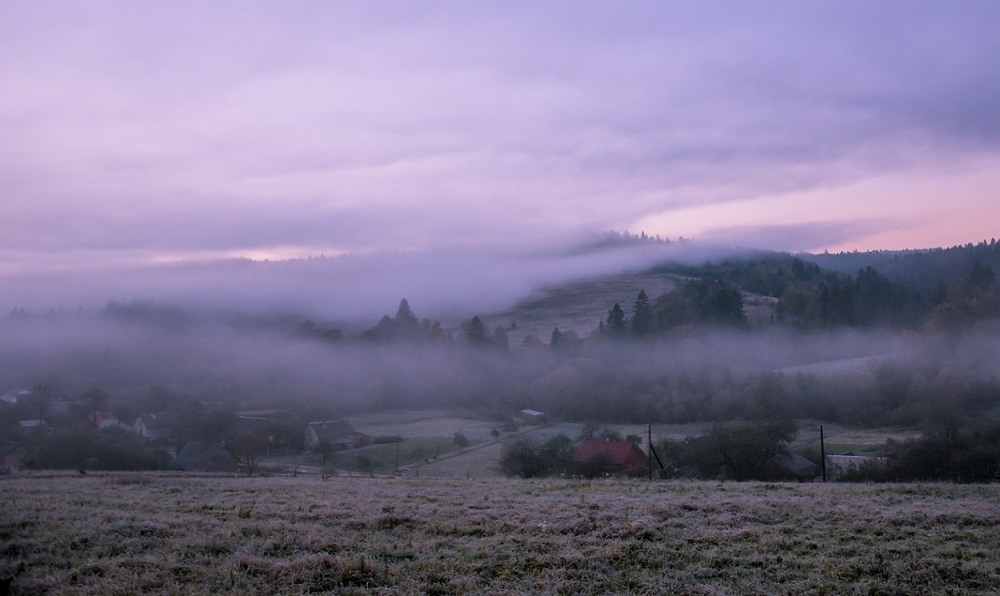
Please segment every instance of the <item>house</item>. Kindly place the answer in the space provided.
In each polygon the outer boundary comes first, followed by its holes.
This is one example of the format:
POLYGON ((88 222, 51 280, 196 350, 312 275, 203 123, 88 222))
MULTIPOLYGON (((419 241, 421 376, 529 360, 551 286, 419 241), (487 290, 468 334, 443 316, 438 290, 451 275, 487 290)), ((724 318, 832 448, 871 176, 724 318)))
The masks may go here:
POLYGON ((33 394, 30 390, 22 388, 16 388, 8 391, 1 395, 0 396, 0 403, 11 405, 15 405, 20 402, 22 402, 32 397, 33 394))
POLYGON ((237 470, 236 460, 222 442, 189 441, 169 466, 176 470, 196 472, 232 473, 237 470))
POLYGON ((46 430, 50 427, 43 420, 37 419, 30 419, 28 420, 19 420, 19 424, 22 430, 26 432, 36 432, 46 430))
POLYGON ((143 415, 136 419, 132 426, 132 432, 141 438, 153 441, 166 439, 170 437, 172 433, 174 424, 177 420, 177 414, 173 412, 162 412, 160 413, 152 413, 143 415))
POLYGON ((366 445, 370 442, 370 436, 357 432, 347 420, 328 420, 330 421, 314 422, 310 423, 306 429, 305 446, 311 449, 320 449, 323 444, 336 449, 350 449, 366 445))
POLYGON ((519 413, 521 420, 528 424, 544 424, 546 421, 545 413, 534 409, 522 409, 519 413))
POLYGON ((259 437, 269 442, 273 441, 273 431, 274 421, 269 417, 248 416, 241 415, 237 417, 230 433, 233 436, 247 435, 259 437))
POLYGON ((574 463, 579 469, 599 463, 607 466, 606 472, 614 474, 628 474, 640 472, 648 466, 647 457, 635 443, 629 441, 615 440, 590 439, 582 441, 574 458, 574 463))
POLYGON ((811 480, 815 478, 819 472, 819 467, 813 462, 801 455, 795 452, 786 445, 781 445, 778 450, 778 453, 771 458, 768 463, 772 466, 774 474, 779 477, 800 480, 811 480))
POLYGON ((87 415, 87 420, 92 426, 99 430, 108 430, 118 428, 131 429, 126 425, 121 423, 113 414, 103 411, 96 410, 87 415))

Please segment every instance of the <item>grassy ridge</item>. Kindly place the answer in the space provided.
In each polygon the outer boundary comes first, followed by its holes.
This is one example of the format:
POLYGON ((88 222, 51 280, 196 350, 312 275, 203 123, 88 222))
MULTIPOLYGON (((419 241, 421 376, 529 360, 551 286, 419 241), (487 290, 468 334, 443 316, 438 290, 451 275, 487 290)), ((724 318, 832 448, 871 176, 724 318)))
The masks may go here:
POLYGON ((1000 513, 995 506, 1000 486, 910 485, 889 486, 682 482, 678 483, 396 479, 249 478, 94 474, 83 476, 13 477, 0 480, 5 512, 0 518, 0 575, 14 574, 13 593, 219 593, 304 593, 480 593, 525 592, 578 593, 639 592, 723 593, 990 592, 1000 585, 1000 513))

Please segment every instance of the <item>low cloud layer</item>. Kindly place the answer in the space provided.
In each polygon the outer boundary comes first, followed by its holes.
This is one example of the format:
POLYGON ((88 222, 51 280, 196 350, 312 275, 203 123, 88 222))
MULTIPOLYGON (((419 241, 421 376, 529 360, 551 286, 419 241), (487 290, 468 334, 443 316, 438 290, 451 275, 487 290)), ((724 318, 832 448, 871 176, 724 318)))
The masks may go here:
POLYGON ((100 308, 109 301, 126 302, 139 301, 198 310, 303 315, 357 329, 372 325, 384 314, 394 314, 401 298, 407 298, 418 315, 454 323, 463 318, 500 311, 527 297, 540 287, 628 271, 640 271, 665 260, 695 262, 722 254, 732 254, 732 250, 691 243, 589 244, 568 250, 562 245, 538 245, 516 249, 505 247, 452 247, 422 251, 361 254, 280 261, 233 259, 105 268, 83 268, 74 272, 57 270, 7 276, 8 284, 0 300, 0 313, 19 307, 34 312, 100 308))

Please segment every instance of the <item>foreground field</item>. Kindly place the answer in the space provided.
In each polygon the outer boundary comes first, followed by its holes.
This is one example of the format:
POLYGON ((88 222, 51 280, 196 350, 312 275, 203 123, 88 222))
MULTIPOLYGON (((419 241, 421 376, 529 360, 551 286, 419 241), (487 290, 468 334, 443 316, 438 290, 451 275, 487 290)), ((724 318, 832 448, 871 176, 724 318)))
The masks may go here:
POLYGON ((85 476, 29 476, 0 478, 0 576, 13 575, 13 594, 60 593, 480 593, 527 592, 572 593, 994 593, 1000 583, 999 486, 677 483, 338 478, 252 478, 90 474, 85 476))

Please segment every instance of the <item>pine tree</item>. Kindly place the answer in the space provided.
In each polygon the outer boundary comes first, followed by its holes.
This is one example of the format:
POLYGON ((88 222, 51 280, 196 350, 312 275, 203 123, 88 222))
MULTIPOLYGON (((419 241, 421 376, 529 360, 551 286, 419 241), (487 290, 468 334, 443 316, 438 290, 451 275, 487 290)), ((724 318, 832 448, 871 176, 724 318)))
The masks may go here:
POLYGON ((422 334, 421 328, 417 318, 411 310, 406 298, 401 300, 394 320, 395 326, 393 336, 408 340, 415 340, 420 338, 422 334))
POLYGON ((943 280, 939 279, 931 295, 931 306, 933 307, 944 303, 948 301, 948 292, 943 280))
POLYGON ((643 288, 638 294, 633 307, 632 326, 632 331, 635 336, 640 337, 646 337, 652 332, 653 312, 647 295, 643 288))
POLYGON ((417 319, 411 310, 407 299, 403 298, 400 303, 394 320, 398 323, 405 324, 416 323, 417 319))
POLYGON ((466 325, 465 336, 468 343, 475 346, 484 346, 488 344, 488 340, 486 328, 482 321, 478 316, 474 316, 466 325))
POLYGON ((990 266, 983 266, 978 260, 974 262, 969 278, 969 285, 976 289, 985 290, 992 286, 995 281, 995 274, 990 266))
POLYGON ((554 350, 560 349, 562 347, 563 339, 562 334, 558 328, 559 327, 555 327, 552 332, 550 340, 550 347, 554 350))
POLYGON ((618 303, 615 303, 612 308, 608 311, 608 315, 605 327, 606 333, 614 337, 619 337, 624 335, 627 326, 627 322, 625 314, 623 310, 618 303))

